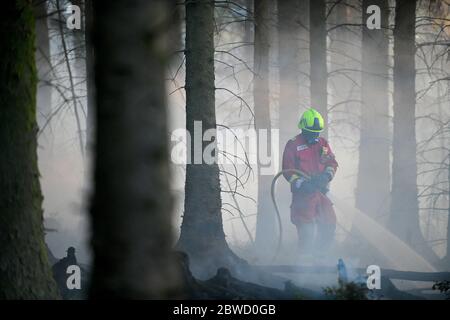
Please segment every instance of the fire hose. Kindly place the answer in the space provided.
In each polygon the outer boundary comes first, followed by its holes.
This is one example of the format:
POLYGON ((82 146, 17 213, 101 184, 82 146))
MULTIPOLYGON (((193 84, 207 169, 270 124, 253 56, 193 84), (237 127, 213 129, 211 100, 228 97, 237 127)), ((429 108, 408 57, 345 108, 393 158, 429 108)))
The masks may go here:
POLYGON ((275 252, 275 253, 272 259, 272 262, 277 258, 279 251, 282 245, 282 241, 283 233, 281 217, 278 206, 276 202, 275 195, 275 190, 276 182, 279 177, 285 173, 295 173, 301 176, 307 180, 311 180, 311 177, 302 171, 297 169, 284 169, 276 174, 273 179, 271 185, 271 197, 276 213, 277 220, 278 224, 278 231, 279 229, 278 236, 277 246, 275 252))

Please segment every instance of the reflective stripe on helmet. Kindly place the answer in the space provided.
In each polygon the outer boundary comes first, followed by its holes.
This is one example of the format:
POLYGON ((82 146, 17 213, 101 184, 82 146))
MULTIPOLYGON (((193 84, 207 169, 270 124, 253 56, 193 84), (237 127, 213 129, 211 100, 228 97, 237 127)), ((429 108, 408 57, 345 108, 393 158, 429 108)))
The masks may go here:
POLYGON ((298 126, 301 130, 305 130, 311 132, 319 132, 323 131, 324 125, 324 120, 321 114, 316 110, 312 108, 311 108, 306 111, 303 114, 299 122, 298 126))

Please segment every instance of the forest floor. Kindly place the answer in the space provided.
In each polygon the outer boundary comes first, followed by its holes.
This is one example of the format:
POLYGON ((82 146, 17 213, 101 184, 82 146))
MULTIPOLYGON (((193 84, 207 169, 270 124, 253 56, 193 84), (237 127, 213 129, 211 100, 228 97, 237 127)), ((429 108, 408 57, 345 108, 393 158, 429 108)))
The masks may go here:
MULTIPOLYGON (((215 276, 207 280, 200 280, 195 278, 190 271, 188 257, 183 253, 177 253, 183 272, 183 277, 186 287, 187 298, 194 299, 266 299, 270 300, 287 299, 313 300, 332 299, 350 299, 396 300, 445 299, 446 295, 432 289, 433 282, 419 282, 415 284, 411 281, 407 281, 409 290, 399 290, 401 280, 392 280, 387 277, 381 276, 381 290, 368 290, 365 283, 349 281, 344 283, 336 279, 332 285, 329 279, 325 281, 323 286, 317 285, 313 287, 301 285, 298 274, 288 273, 275 273, 266 271, 259 267, 250 265, 238 275, 233 275, 227 268, 219 268, 215 276), (279 282, 275 287, 266 284, 271 282, 279 282), (239 279, 250 279, 254 281, 244 281, 239 279)), ((305 277, 314 282, 321 283, 324 274, 310 274, 305 277)), ((338 278, 336 269, 336 274, 327 274, 328 278, 338 278)))
MULTIPOLYGON (((218 268, 216 274, 211 278, 204 280, 193 277, 188 256, 182 252, 175 252, 177 262, 180 266, 184 288, 181 297, 187 299, 206 300, 213 299, 234 300, 238 299, 253 300, 298 300, 368 299, 381 300, 389 299, 404 300, 433 299, 439 300, 446 299, 446 295, 436 290, 432 290, 433 282, 422 281, 392 280, 385 276, 381 276, 381 290, 368 290, 364 283, 352 280, 356 278, 353 273, 351 280, 342 284, 338 279, 338 270, 331 266, 305 266, 285 265, 281 266, 271 265, 266 266, 249 264, 243 267, 239 267, 238 272, 224 268, 218 268)), ((68 299, 85 299, 87 295, 88 282, 83 281, 82 292, 77 294, 69 295, 68 299)), ((83 279, 89 278, 90 266, 86 265, 81 265, 83 272, 83 279)))

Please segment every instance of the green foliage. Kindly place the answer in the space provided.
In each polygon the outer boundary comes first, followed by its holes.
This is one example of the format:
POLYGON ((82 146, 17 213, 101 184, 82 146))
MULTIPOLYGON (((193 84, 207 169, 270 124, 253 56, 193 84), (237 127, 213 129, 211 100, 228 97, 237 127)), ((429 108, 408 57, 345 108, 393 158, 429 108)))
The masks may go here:
POLYGON ((334 300, 368 300, 367 295, 368 289, 362 284, 351 282, 346 282, 339 280, 339 284, 338 287, 332 286, 334 287, 327 287, 323 289, 324 293, 329 299, 334 300))
POLYGON ((448 300, 450 300, 450 281, 446 280, 444 281, 436 282, 432 287, 433 290, 438 290, 442 293, 445 293, 447 297, 448 300))

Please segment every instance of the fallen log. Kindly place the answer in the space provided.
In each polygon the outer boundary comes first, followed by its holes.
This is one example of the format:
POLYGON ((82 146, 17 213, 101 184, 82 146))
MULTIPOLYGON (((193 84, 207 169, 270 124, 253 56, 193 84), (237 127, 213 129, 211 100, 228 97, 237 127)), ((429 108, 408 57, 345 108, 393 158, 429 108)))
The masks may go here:
MULTIPOLYGON (((299 288, 289 281, 285 281, 283 290, 241 280, 236 277, 226 268, 219 268, 215 276, 207 280, 200 280, 194 277, 191 272, 189 266, 189 256, 182 252, 176 252, 177 259, 181 268, 181 272, 184 285, 184 298, 205 300, 209 299, 230 300, 242 299, 249 300, 274 300, 297 299, 314 299, 323 298, 323 295, 303 288, 299 288)), ((264 271, 258 270, 251 270, 252 266, 248 266, 249 269, 242 272, 257 272, 264 273, 264 271)))
MULTIPOLYGON (((381 269, 381 276, 391 279, 415 281, 431 281, 429 282, 448 280, 450 279, 450 272, 426 272, 404 271, 389 269, 381 269)), ((337 268, 330 266, 306 266, 284 265, 280 265, 264 266, 261 265, 253 267, 269 272, 278 273, 294 273, 327 274, 337 274, 337 268)), ((355 268, 354 271, 359 274, 366 274, 366 269, 362 268, 355 268)))

